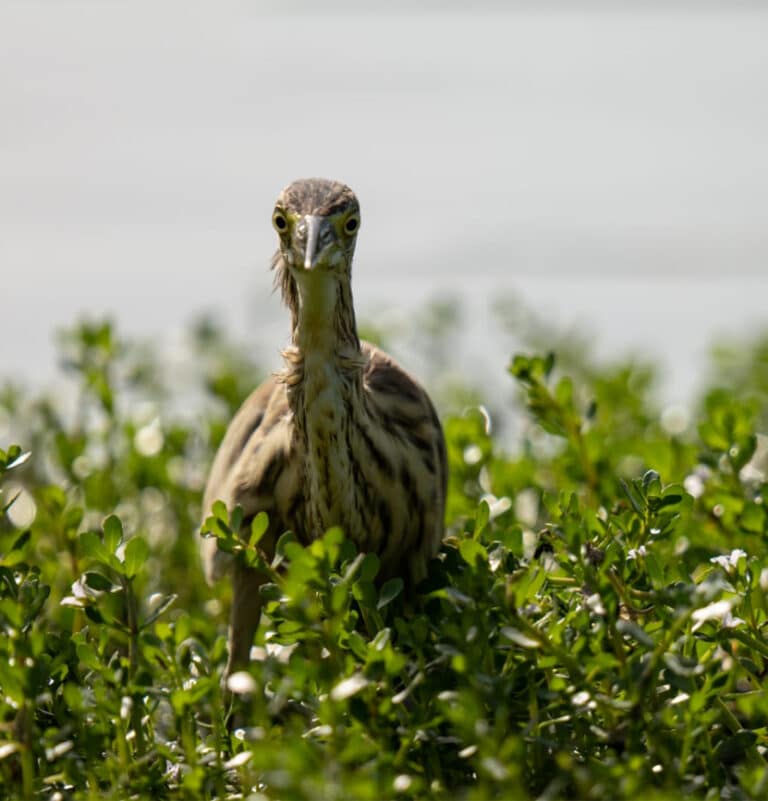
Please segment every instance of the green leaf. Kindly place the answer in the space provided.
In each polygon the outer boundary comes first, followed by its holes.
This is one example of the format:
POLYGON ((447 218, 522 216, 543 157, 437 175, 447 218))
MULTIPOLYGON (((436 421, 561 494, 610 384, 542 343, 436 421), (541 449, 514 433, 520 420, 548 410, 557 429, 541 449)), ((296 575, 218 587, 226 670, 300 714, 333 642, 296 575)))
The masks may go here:
POLYGON ((487 562, 488 557, 486 548, 480 543, 473 539, 463 538, 459 545, 459 550, 462 557, 470 566, 474 566, 480 562, 487 562))
POLYGON ((554 396, 560 405, 566 408, 571 408, 573 403, 573 383, 570 377, 565 376, 559 380, 555 388, 554 396))
POLYGON ((660 477, 659 473, 655 470, 649 468, 644 474, 642 478, 642 485, 644 490, 648 492, 651 485, 660 482, 660 477))
POLYGON ((351 631, 347 638, 347 645, 359 660, 365 660, 368 655, 368 645, 366 641, 357 631, 351 631))
POLYGON ((756 434, 751 434, 739 441, 729 454, 735 471, 739 471, 751 460, 755 453, 758 441, 756 434))
POLYGON ((285 532, 278 538, 275 550, 277 554, 284 555, 287 547, 294 543, 299 544, 293 532, 288 531, 285 532))
POLYGON ((25 698, 25 689, 22 680, 24 677, 24 673, 14 668, 5 660, 0 660, 0 685, 3 689, 3 695, 13 702, 18 709, 24 704, 25 698))
POLYGON ((359 569, 358 581, 367 582, 372 582, 378 573, 380 568, 380 561, 378 556, 373 551, 365 554, 359 569))
POLYGON ((267 531, 269 526, 269 519, 267 513, 264 511, 260 511, 253 519, 251 523, 251 530, 249 544, 252 547, 256 547, 267 531))
POLYGON ((99 670, 103 665, 102 660, 100 660, 95 649, 89 644, 85 643, 81 643, 76 646, 76 651, 79 662, 83 664, 86 668, 99 670))
POLYGON ((473 539, 477 540, 485 529, 490 519, 490 509, 489 505, 485 500, 481 500, 477 509, 473 534, 473 539))
POLYGON ((499 540, 516 558, 521 558, 524 553, 524 548, 523 531, 522 527, 518 525, 514 525, 499 532, 498 535, 499 540))
POLYGON ((645 557, 645 562, 648 574, 655 589, 659 589, 663 588, 665 584, 664 571, 660 562, 653 553, 647 553, 645 557))
POLYGON ((349 584, 355 581, 359 577, 360 569, 365 558, 366 554, 362 553, 357 553, 352 560, 345 565, 343 576, 343 584, 349 584))
POLYGON ((635 512, 641 517, 645 515, 645 510, 642 501, 636 496, 634 491, 625 480, 621 479, 619 483, 626 496, 629 500, 635 512))
POLYGON ((31 537, 31 530, 24 530, 21 534, 12 544, 10 550, 11 552, 16 551, 21 551, 24 547, 29 541, 31 537))
POLYGON ((172 594, 162 598, 152 610, 148 616, 141 625, 141 628, 146 628, 155 622, 163 613, 169 609, 178 598, 178 594, 172 594))
POLYGON ((142 569, 149 555, 149 548, 146 542, 140 536, 135 536, 130 539, 126 545, 124 562, 125 568, 125 573, 128 578, 134 578, 142 569))
POLYGON ((532 638, 515 628, 507 626, 501 629, 502 635, 513 642, 517 645, 524 648, 529 649, 537 648, 541 647, 541 641, 532 638))
POLYGON ((513 376, 519 380, 524 381, 529 379, 531 371, 531 361, 528 357, 521 354, 516 354, 513 358, 512 362, 508 369, 513 376))
POLYGON ((375 588, 371 581, 358 580, 353 584, 352 591, 353 597, 362 605, 369 608, 373 608, 377 603, 377 596, 375 588))
POLYGON ((114 554, 122 541, 123 535, 123 529, 121 520, 116 515, 110 515, 105 519, 103 524, 104 540, 104 546, 109 553, 114 554))
POLYGON ((237 532, 241 529, 243 518, 243 510, 242 506, 238 505, 231 512, 229 520, 229 526, 232 531, 237 532))
POLYGON ((267 602, 280 601, 283 595, 282 589, 275 583, 270 582, 260 585, 259 590, 259 594, 262 599, 267 602))
POLYGON ((537 594, 542 587, 546 578, 546 571, 538 565, 533 564, 529 566, 525 573, 521 575, 514 589, 515 601, 515 606, 522 607, 529 603, 534 602, 537 594))
POLYGON ((728 450, 730 446, 730 441, 726 433, 724 433, 711 422, 703 422, 699 427, 699 435, 706 446, 715 451, 724 452, 728 450))
POLYGON ((83 574, 83 582, 89 587, 100 592, 111 592, 115 586, 109 579, 99 573, 93 571, 89 571, 83 574))
MULTIPOLYGON (((5 470, 11 470, 20 467, 28 461, 32 455, 30 451, 26 451, 28 452, 18 453, 6 466, 5 470)), ((9 457, 13 451, 14 450, 9 450, 9 457)))
POLYGON ((80 534, 78 538, 78 549, 81 556, 111 566, 113 560, 112 555, 105 547, 100 537, 95 532, 87 531, 80 534))
POLYGON ((225 523, 229 524, 229 516, 227 508, 223 501, 218 500, 213 503, 211 511, 214 517, 225 523))
POLYGON ((681 494, 673 494, 664 495, 660 500, 658 505, 658 509, 664 508, 670 506, 678 505, 682 501, 683 497, 681 494))
POLYGON ((616 630, 621 634, 631 637, 648 649, 654 649, 655 643, 651 636, 638 624, 628 620, 620 619, 616 623, 616 630))
POLYGON ((100 625, 106 622, 104 617, 98 609, 93 606, 89 605, 84 608, 85 615, 88 619, 95 623, 100 625))
MULTIPOLYGON (((74 531, 78 529, 84 517, 84 509, 80 506, 71 506, 65 510, 62 521, 65 528, 74 531)), ((61 500, 62 506, 64 502, 63 497, 61 500)))
POLYGON ((16 600, 9 598, 0 598, 0 622, 5 618, 14 628, 20 628, 23 624, 23 618, 21 605, 16 600))
POLYGON ((205 520, 201 530, 203 536, 210 534, 220 540, 219 548, 228 545, 230 551, 232 549, 232 545, 230 541, 236 539, 227 522, 214 515, 210 515, 205 520))
POLYGON ((739 521, 742 528, 751 533, 762 534, 765 529, 766 523, 766 514, 765 507, 761 504, 757 504, 753 502, 747 502, 740 516, 739 521))
POLYGON ((377 605, 378 610, 382 609, 398 596, 402 592, 404 585, 403 578, 397 577, 387 581, 383 584, 379 593, 379 597, 377 605))

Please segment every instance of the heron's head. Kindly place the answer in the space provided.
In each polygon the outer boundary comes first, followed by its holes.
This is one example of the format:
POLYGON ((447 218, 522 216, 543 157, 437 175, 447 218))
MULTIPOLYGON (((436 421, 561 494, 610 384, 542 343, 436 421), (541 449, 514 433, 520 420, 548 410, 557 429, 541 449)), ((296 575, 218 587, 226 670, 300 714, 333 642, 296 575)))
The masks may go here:
POLYGON ((334 274, 338 277, 349 276, 356 239, 360 223, 359 203, 352 190, 344 184, 323 179, 302 179, 292 183, 283 190, 277 200, 272 217, 272 223, 279 237, 279 249, 276 255, 276 264, 296 278, 302 273, 319 271, 334 274))

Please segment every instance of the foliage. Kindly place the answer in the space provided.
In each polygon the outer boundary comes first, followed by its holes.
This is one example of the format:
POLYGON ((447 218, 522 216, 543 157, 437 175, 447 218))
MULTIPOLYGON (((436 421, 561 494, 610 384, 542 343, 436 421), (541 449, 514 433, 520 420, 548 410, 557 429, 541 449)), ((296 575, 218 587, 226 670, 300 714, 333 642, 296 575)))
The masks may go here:
POLYGON ((17 388, 0 396, 19 442, 0 453, 0 797, 64 799, 187 798, 313 799, 454 798, 764 798, 768 792, 768 723, 766 619, 768 615, 768 516, 765 511, 768 374, 764 340, 719 363, 697 409, 695 422, 656 406, 651 366, 594 364, 586 353, 514 357, 509 368, 521 398, 519 446, 511 456, 500 448, 485 407, 473 406, 444 420, 451 471, 446 541, 417 599, 404 599, 400 580, 376 584, 377 557, 358 553, 337 529, 305 548, 286 533, 269 565, 257 548, 268 521, 258 515, 240 541, 241 512, 218 505, 203 527, 225 547, 271 576, 262 589, 265 613, 248 670, 234 675, 224 694, 226 581, 211 590, 204 584, 198 558, 199 502, 206 469, 231 413, 259 372, 211 323, 198 325, 189 348, 203 385, 183 388, 196 409, 181 408, 157 354, 122 341, 107 323, 82 323, 64 337, 66 367, 75 376, 75 409, 67 414, 51 398, 30 399, 17 388))

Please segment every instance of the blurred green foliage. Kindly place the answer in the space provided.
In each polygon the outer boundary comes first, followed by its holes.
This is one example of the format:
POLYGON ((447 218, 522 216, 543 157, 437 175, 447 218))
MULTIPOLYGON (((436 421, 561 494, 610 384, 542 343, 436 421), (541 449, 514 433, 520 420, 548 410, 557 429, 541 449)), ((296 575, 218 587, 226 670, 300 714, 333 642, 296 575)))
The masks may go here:
MULTIPOLYGON (((233 411, 261 376, 260 370, 208 320, 195 326, 176 364, 120 338, 108 323, 82 323, 61 337, 64 366, 71 375, 71 397, 32 397, 17 388, 0 392, 0 406, 20 447, 6 445, 0 459, 0 797, 32 799, 305 799, 750 798, 768 797, 768 640, 768 519, 764 502, 768 464, 768 367, 765 340, 719 348, 707 384, 691 412, 658 407, 653 365, 594 363, 586 348, 561 346, 557 334, 530 325, 533 355, 517 354, 508 369, 517 391, 517 448, 504 452, 476 387, 446 395, 444 422, 451 470, 446 541, 416 602, 405 602, 399 580, 376 584, 377 557, 358 553, 337 529, 305 548, 285 534, 270 565, 257 550, 267 521, 257 515, 246 540, 236 538, 241 512, 218 505, 204 527, 227 548, 272 576, 262 590, 265 611, 249 669, 232 677, 235 728, 227 726, 228 699, 224 694, 226 582, 208 589, 198 564, 200 497, 208 465, 233 411), (549 337, 558 357, 540 346, 549 337)), ((445 341, 457 310, 444 303, 433 309, 424 352, 446 358, 445 341)))

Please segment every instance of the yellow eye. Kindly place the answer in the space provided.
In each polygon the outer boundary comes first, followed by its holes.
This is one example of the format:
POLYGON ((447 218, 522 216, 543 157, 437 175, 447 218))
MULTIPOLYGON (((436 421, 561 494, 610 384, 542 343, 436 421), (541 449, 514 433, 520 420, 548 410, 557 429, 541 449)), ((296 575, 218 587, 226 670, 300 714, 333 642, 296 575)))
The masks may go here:
POLYGON ((273 215, 272 221, 274 227, 279 233, 283 233, 287 230, 288 226, 288 222, 284 214, 278 210, 276 210, 273 215))
POLYGON ((354 234, 357 230, 359 226, 360 220, 357 215, 351 215, 347 220, 344 225, 344 230, 346 234, 350 235, 354 234))

